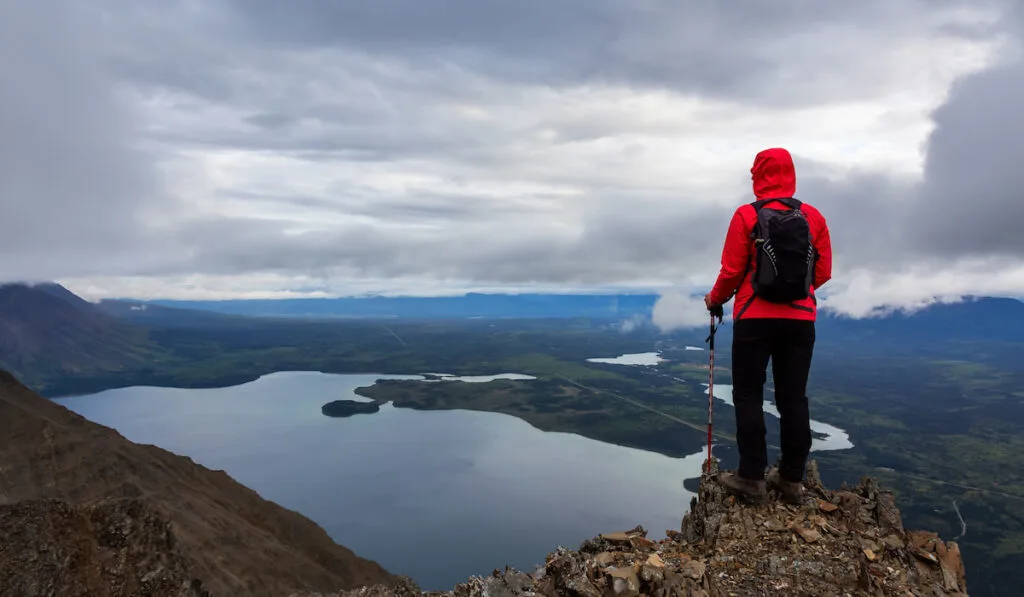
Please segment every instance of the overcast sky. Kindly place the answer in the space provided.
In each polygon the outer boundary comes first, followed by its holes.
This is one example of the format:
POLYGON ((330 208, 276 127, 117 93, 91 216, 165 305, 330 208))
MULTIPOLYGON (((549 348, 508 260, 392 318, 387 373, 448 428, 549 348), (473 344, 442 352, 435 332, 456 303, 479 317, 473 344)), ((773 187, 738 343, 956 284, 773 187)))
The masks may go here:
POLYGON ((817 206, 830 222, 835 252, 834 280, 824 289, 831 307, 857 315, 883 304, 904 305, 962 293, 1024 296, 1024 137, 1021 3, 1010 0, 874 0, 820 3, 801 0, 721 3, 669 0, 397 0, 352 1, 204 0, 0 0, 0 280, 58 280, 85 296, 203 298, 345 295, 369 293, 432 294, 479 290, 693 289, 713 283, 729 217, 738 204, 751 200, 749 169, 756 151, 774 146, 788 147, 797 160, 798 197, 817 206))

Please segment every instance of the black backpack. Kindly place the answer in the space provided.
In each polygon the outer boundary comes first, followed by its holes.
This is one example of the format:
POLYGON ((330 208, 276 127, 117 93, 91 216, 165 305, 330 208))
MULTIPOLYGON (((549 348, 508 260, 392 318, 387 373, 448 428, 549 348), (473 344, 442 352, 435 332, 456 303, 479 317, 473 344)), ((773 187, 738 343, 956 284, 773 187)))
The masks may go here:
POLYGON ((754 295, 773 303, 789 303, 805 299, 809 296, 817 257, 809 224, 805 215, 801 210, 802 202, 794 198, 770 198, 752 202, 757 218, 751 236, 754 240, 755 258, 755 269, 751 281, 754 295), (767 208, 767 204, 776 200, 792 209, 786 210, 767 208))

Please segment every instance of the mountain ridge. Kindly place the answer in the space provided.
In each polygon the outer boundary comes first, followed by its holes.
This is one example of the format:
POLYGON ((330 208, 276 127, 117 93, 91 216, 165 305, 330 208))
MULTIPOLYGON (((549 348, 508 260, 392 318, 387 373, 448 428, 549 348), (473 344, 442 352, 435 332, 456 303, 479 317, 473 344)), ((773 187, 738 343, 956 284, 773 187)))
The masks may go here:
POLYGON ((94 306, 57 284, 7 284, 0 286, 0 367, 21 376, 30 373, 57 375, 80 372, 85 370, 118 371, 129 365, 144 363, 159 351, 149 340, 146 330, 102 312, 94 306))
MULTIPOLYGON (((24 387, 13 375, 0 370, 0 498, 0 507, 4 507, 5 532, 12 535, 35 519, 39 529, 69 528, 67 539, 56 546, 72 541, 96 544, 109 526, 97 522, 101 537, 90 535, 84 522, 97 517, 153 529, 166 527, 177 550, 168 560, 199 581, 213 595, 275 595, 300 590, 337 590, 374 582, 391 583, 398 579, 379 565, 334 542, 323 529, 304 516, 260 497, 257 493, 233 480, 225 471, 213 470, 155 446, 132 443, 114 430, 92 422, 24 387), (12 515, 11 508, 27 508, 20 517, 12 515), (130 515, 132 501, 142 502, 135 514, 130 515), (148 527, 143 521, 155 519, 148 527)), ((24 553, 0 551, 0 579, 7 578, 7 586, 27 586, 13 584, 24 564, 24 553)), ((78 594, 71 578, 59 594, 78 594)), ((98 568, 89 577, 104 574, 98 568)), ((78 555, 92 553, 87 548, 78 555)))

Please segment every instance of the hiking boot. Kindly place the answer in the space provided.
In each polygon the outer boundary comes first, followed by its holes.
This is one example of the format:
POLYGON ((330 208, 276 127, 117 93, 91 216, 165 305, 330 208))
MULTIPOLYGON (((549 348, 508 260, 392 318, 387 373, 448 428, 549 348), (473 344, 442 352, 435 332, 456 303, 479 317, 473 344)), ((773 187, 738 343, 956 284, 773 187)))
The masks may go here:
POLYGON ((801 483, 789 481, 782 478, 777 467, 773 467, 768 473, 767 478, 767 483, 781 494, 784 501, 790 504, 798 505, 802 504, 803 498, 803 487, 801 483))
POLYGON ((744 478, 735 473, 729 472, 724 472, 719 475, 719 482, 728 490, 732 493, 739 496, 758 503, 766 501, 767 493, 766 482, 762 479, 756 480, 744 478))

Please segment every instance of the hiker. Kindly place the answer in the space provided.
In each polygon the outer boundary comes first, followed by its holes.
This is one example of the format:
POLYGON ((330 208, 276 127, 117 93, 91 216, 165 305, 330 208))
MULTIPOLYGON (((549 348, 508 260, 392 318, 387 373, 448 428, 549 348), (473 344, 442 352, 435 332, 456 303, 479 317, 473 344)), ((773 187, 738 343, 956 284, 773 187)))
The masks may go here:
POLYGON ((815 339, 817 303, 814 293, 831 278, 831 243, 827 222, 816 208, 793 198, 797 182, 791 154, 780 147, 758 152, 751 169, 753 191, 758 201, 740 206, 734 212, 725 239, 720 271, 712 289, 705 297, 706 308, 721 319, 724 305, 735 296, 732 353, 733 402, 735 410, 739 459, 738 471, 721 473, 720 481, 733 492, 759 500, 767 497, 767 484, 779 491, 787 502, 800 503, 806 462, 812 443, 806 387, 815 339), (770 357, 775 385, 775 403, 780 414, 781 438, 781 462, 764 476, 767 465, 766 432, 763 411, 763 389, 770 357))

